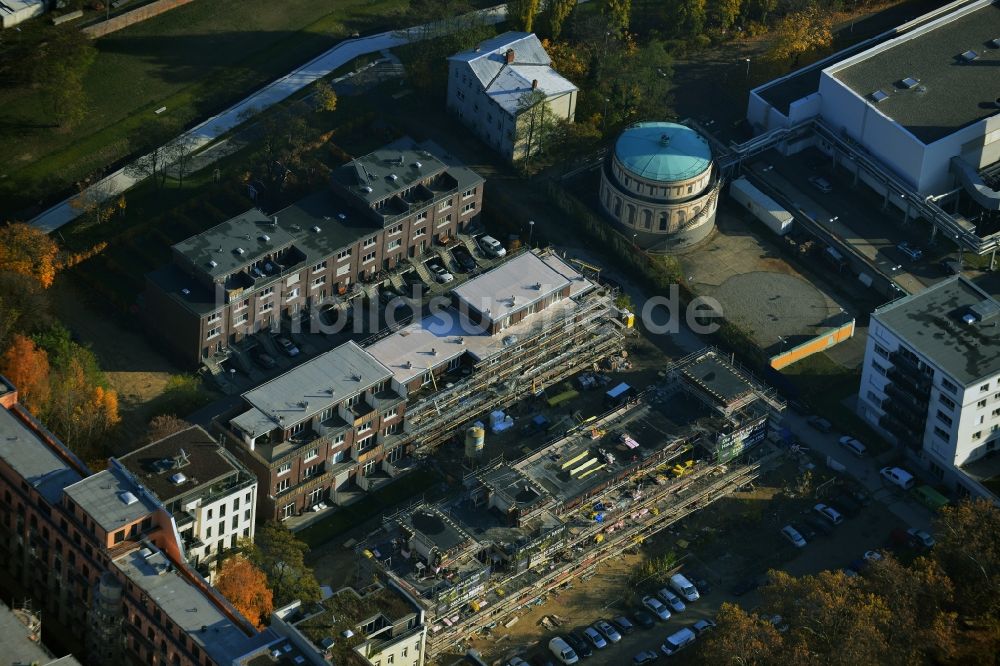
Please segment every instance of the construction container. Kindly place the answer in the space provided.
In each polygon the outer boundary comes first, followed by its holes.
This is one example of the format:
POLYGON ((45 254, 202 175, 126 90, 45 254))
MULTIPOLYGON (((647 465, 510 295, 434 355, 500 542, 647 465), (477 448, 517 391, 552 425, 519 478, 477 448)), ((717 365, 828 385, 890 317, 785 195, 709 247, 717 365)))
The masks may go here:
POLYGON ((790 231, 794 220, 793 216, 770 197, 762 192, 745 178, 741 177, 733 181, 730 187, 730 196, 739 203, 776 234, 782 236, 790 231))

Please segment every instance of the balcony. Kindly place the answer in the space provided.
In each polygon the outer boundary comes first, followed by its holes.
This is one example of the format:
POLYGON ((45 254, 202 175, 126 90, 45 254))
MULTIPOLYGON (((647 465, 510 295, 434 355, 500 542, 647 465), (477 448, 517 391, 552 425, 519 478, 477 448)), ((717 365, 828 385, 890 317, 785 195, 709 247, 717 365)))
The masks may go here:
POLYGON ((908 383, 914 386, 916 390, 922 393, 925 391, 929 393, 932 383, 933 376, 927 373, 922 370, 918 362, 908 356, 898 353, 890 354, 890 360, 893 364, 893 368, 889 372, 890 378, 896 377, 900 380, 904 380, 908 383))
POLYGON ((917 394, 911 391, 911 386, 906 384, 894 383, 890 383, 885 386, 885 394, 896 401, 900 407, 906 407, 916 415, 922 416, 926 414, 929 402, 929 394, 917 394))
POLYGON ((371 460, 377 458, 384 453, 384 445, 378 443, 377 445, 359 452, 357 456, 357 463, 362 465, 371 460))
POLYGON ((411 456, 404 456, 391 463, 387 458, 383 462, 383 469, 391 477, 395 478, 414 470, 416 467, 416 460, 411 456))

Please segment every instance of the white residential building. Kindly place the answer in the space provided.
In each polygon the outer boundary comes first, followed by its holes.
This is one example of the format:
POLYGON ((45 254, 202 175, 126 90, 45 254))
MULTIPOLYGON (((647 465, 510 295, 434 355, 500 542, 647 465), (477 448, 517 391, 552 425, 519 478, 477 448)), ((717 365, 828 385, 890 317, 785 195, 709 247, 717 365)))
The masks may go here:
POLYGON ((551 60, 534 33, 508 32, 479 44, 474 50, 459 53, 449 57, 447 108, 485 142, 512 162, 522 159, 537 148, 540 134, 536 129, 541 114, 529 111, 544 102, 551 119, 574 120, 578 88, 551 67, 551 60))
POLYGON ((257 478, 217 442, 213 437, 200 427, 193 426, 185 430, 145 446, 119 459, 153 495, 161 501, 172 515, 190 564, 211 580, 215 573, 213 565, 224 551, 235 548, 239 539, 253 538, 256 518, 257 478))
POLYGON ((963 276, 955 276, 920 292, 885 305, 872 314, 858 403, 859 415, 904 448, 935 477, 963 495, 987 496, 994 491, 989 480, 1000 475, 1000 394, 1000 301, 963 276))

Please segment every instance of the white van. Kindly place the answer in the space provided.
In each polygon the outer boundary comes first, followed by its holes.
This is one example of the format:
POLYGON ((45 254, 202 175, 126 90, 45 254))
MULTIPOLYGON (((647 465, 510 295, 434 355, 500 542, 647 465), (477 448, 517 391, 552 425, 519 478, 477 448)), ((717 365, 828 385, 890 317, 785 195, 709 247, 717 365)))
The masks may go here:
POLYGON ((913 475, 904 469, 897 467, 885 467, 880 470, 881 476, 887 481, 896 485, 904 489, 909 489, 913 487, 915 480, 913 475))
POLYGON ((696 587, 680 573, 673 575, 670 579, 670 587, 674 589, 685 601, 692 602, 698 600, 700 595, 696 587))
POLYGON ((485 235, 479 238, 479 242, 480 246, 487 255, 494 258, 504 257, 507 254, 505 248, 494 237, 487 235, 485 235))
POLYGON ((571 665, 579 662, 579 657, 568 643, 562 638, 558 636, 551 639, 548 645, 550 651, 562 664, 571 665))
POLYGON ((695 642, 697 636, 690 628, 684 628, 667 637, 661 647, 662 652, 667 656, 672 656, 684 648, 695 642))

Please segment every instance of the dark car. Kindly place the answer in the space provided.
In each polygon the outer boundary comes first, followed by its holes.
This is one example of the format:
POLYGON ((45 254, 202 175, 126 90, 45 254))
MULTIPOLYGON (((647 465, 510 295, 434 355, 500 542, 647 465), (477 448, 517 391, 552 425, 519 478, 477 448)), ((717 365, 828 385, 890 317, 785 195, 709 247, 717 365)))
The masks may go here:
POLYGON ((452 249, 452 253, 456 262, 462 271, 469 272, 475 270, 476 266, 475 260, 464 246, 459 245, 452 249))
POLYGON ((616 616, 611 621, 614 626, 618 629, 621 634, 626 635, 630 634, 635 630, 635 626, 631 620, 624 616, 616 616))
POLYGON ((960 264, 956 261, 947 259, 939 260, 936 265, 943 276, 948 276, 955 275, 960 273, 960 264))
POLYGON ((251 353, 254 360, 262 367, 266 369, 274 368, 277 364, 274 358, 260 348, 255 348, 251 353))
POLYGON ((637 610, 633 612, 633 618, 637 626, 644 629, 652 628, 655 625, 656 621, 652 614, 644 610, 637 610))
POLYGON ((751 577, 738 582, 730 588, 731 594, 738 597, 748 593, 756 589, 760 586, 760 580, 756 577, 751 577))
POLYGON ((817 535, 816 531, 804 523, 792 523, 791 526, 808 542, 814 539, 817 535))
POLYGON ((578 630, 567 633, 565 638, 567 642, 580 657, 585 658, 591 657, 594 654, 592 648, 589 642, 583 636, 578 630))
POLYGON ((832 431, 833 427, 829 421, 823 418, 815 416, 807 418, 807 424, 816 430, 823 433, 828 433, 832 431))
POLYGON ((551 657, 543 654, 536 654, 531 658, 530 663, 534 666, 556 666, 551 657))
POLYGON ((809 515, 802 521, 817 532, 824 535, 829 535, 833 533, 834 529, 830 523, 817 515, 809 515))
POLYGON ((850 517, 854 517, 860 514, 862 510, 862 505, 849 495, 845 493, 833 498, 832 503, 840 512, 850 517))

